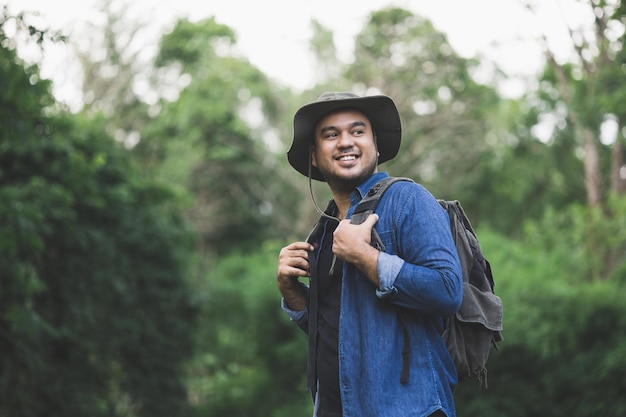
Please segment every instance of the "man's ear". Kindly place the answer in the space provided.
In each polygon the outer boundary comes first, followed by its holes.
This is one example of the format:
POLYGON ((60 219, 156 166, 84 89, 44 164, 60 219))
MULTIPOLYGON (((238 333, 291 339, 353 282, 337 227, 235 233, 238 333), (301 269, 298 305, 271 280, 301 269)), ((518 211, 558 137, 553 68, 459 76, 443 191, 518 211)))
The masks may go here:
POLYGON ((380 152, 378 150, 378 140, 375 131, 373 135, 374 139, 375 148, 377 152, 377 160, 380 155, 380 152))
POLYGON ((316 155, 315 150, 315 146, 313 145, 310 146, 310 151, 311 161, 310 161, 312 166, 317 168, 316 155))

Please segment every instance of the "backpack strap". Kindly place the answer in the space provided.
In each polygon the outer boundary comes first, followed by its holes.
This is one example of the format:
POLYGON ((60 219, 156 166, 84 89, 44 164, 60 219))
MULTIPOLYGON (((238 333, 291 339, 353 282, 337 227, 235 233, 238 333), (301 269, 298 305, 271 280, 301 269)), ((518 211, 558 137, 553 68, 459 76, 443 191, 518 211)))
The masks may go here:
MULTIPOLYGON (((317 279, 309 279, 309 314, 308 327, 307 331, 309 335, 308 342, 308 350, 309 354, 307 360, 307 389, 309 389, 314 398, 317 391, 315 368, 316 370, 316 356, 309 353, 313 352, 317 343, 318 315, 318 294, 319 292, 317 279)), ((324 230, 324 227, 327 220, 325 216, 320 216, 306 240, 309 244, 315 244, 324 230)), ((317 263, 314 258, 313 252, 310 252, 308 257, 310 268, 310 276, 317 276, 317 263)), ((324 212, 326 215, 332 215, 334 204, 331 199, 328 204, 324 212)))
MULTIPOLYGON (((362 224, 368 216, 374 212, 378 203, 387 189, 394 183, 400 181, 413 181, 412 179, 401 177, 386 177, 374 185, 363 198, 356 207, 350 219, 352 224, 362 224)), ((402 329, 404 339, 402 353, 402 369, 400 379, 400 384, 407 384, 409 379, 410 357, 410 337, 406 320, 402 312, 402 309, 398 308, 397 313, 402 329)), ((376 230, 372 227, 371 245, 381 251, 385 251, 385 247, 376 230)))
MULTIPOLYGON (((352 224, 362 224, 368 216, 374 212, 378 203, 387 189, 394 183, 400 181, 413 181, 412 179, 403 177, 385 177, 373 186, 369 190, 356 207, 350 219, 352 224)), ((375 228, 372 228, 371 245, 381 251, 385 251, 385 247, 380 238, 375 228)))

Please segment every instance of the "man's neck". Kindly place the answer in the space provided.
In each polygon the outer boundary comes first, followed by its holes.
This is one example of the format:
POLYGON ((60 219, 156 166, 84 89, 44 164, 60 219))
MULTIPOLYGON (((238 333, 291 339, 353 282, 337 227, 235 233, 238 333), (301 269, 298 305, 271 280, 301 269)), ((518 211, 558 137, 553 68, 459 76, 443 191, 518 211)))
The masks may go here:
POLYGON ((337 206, 338 212, 338 219, 344 219, 351 204, 350 197, 350 193, 337 193, 333 192, 333 198, 337 206))

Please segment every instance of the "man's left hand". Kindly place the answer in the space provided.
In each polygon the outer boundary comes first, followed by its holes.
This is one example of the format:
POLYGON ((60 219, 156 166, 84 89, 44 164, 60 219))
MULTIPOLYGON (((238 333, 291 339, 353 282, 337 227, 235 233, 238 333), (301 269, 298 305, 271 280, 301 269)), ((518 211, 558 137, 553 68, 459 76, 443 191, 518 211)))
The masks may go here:
POLYGON ((343 261, 357 265, 357 266, 364 261, 363 257, 371 257, 373 253, 369 250, 378 251, 370 245, 372 229, 378 220, 378 214, 372 214, 361 224, 356 225, 347 220, 342 220, 336 229, 333 236, 334 237, 332 251, 343 261))

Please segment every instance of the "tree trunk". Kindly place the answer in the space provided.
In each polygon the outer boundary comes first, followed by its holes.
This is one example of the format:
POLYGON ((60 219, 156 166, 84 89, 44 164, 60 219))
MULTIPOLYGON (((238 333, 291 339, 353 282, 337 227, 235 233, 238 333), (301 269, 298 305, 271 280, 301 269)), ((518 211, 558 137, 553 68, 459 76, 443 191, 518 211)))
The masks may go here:
POLYGON ((611 192, 617 195, 622 195, 626 194, 626 164, 624 160, 624 138, 619 134, 611 150, 611 192))
MULTIPOLYGON (((600 166, 597 139, 592 131, 579 120, 578 116, 574 111, 570 111, 567 116, 574 128, 579 134, 583 141, 583 146, 585 154, 584 159, 584 165, 585 183, 587 194, 587 203, 590 208, 595 207, 601 204, 600 166)), ((572 97, 568 78, 562 66, 557 63, 553 53, 546 47, 546 55, 547 61, 554 71, 557 81, 557 87, 563 100, 569 108, 572 108, 571 103, 572 97)))
POLYGON ((584 141, 584 149, 585 153, 584 160, 585 182, 587 193, 587 203, 590 208, 596 207, 600 205, 602 201, 600 174, 600 165, 598 148, 596 138, 591 130, 578 124, 577 128, 581 131, 584 141))

